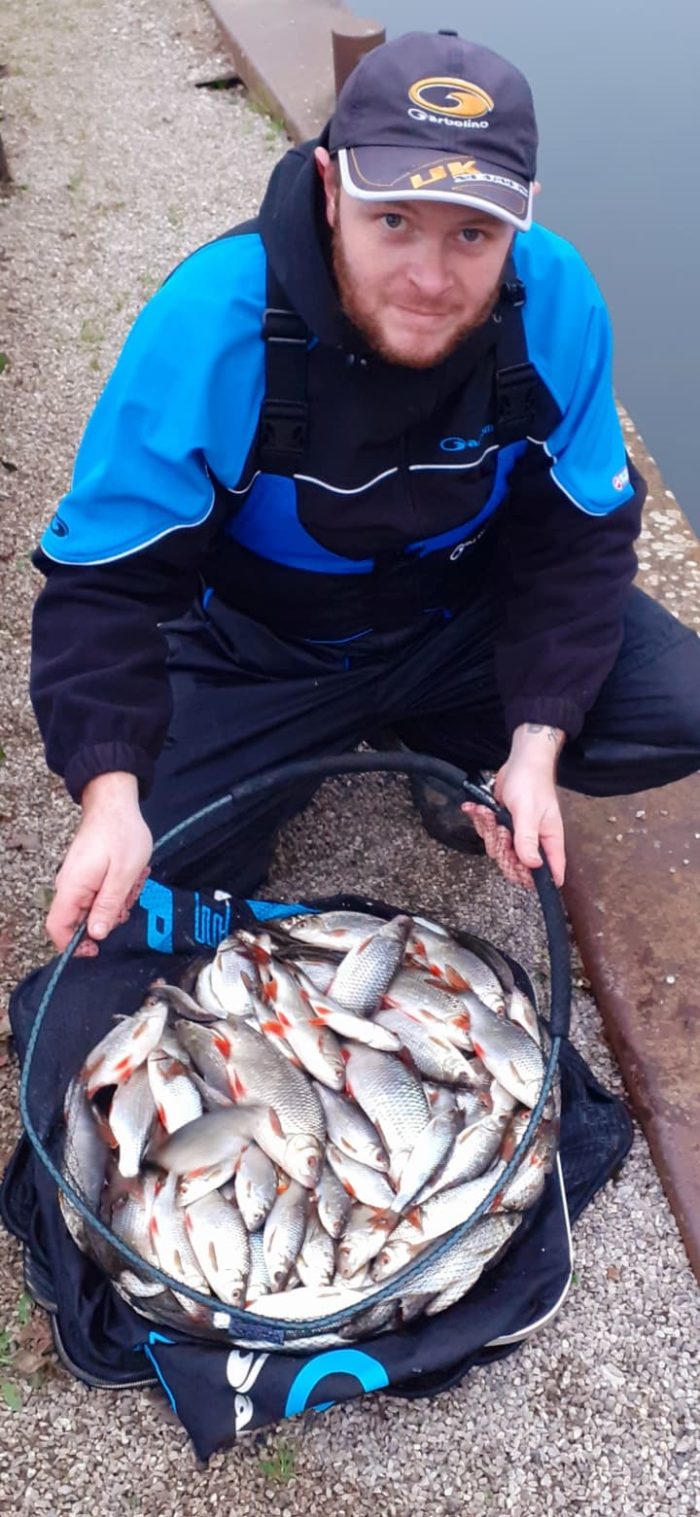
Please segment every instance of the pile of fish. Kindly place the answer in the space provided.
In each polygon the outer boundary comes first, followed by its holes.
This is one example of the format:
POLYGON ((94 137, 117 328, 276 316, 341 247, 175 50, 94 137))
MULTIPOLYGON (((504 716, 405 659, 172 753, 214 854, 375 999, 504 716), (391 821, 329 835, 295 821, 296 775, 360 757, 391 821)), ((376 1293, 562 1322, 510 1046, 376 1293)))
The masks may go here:
POLYGON ((210 1310, 130 1264, 61 1196, 64 1219, 77 1243, 107 1268, 118 1290, 145 1315, 178 1316, 207 1328, 230 1327, 229 1306, 292 1325, 353 1308, 352 1316, 332 1333, 308 1338, 315 1347, 396 1327, 423 1312, 436 1314, 461 1298, 502 1254, 523 1216, 540 1194, 556 1152, 559 1108, 556 1082, 524 1159, 468 1234, 433 1256, 435 1244, 463 1224, 497 1184, 527 1127, 541 1090, 546 1052, 534 1007, 516 986, 508 963, 489 945, 461 934, 458 942, 434 924, 402 914, 388 921, 362 912, 339 911, 284 917, 256 931, 240 930, 221 942, 213 958, 193 964, 179 987, 155 981, 141 1009, 117 1022, 92 1051, 66 1093, 63 1174, 105 1225, 143 1261, 211 1300, 210 1310), (425 1254, 425 1266, 404 1283, 403 1269, 425 1254))

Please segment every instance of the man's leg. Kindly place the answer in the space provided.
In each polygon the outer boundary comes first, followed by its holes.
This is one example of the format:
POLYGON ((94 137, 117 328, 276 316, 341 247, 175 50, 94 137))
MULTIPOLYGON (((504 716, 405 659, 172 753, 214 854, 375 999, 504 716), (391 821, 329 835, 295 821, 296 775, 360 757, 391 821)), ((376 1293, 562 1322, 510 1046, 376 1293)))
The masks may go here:
MULTIPOLYGON (((342 654, 287 644, 256 624, 214 603, 208 616, 196 609, 171 628, 169 668, 174 707, 170 730, 157 765, 153 789, 142 809, 156 840, 195 813, 219 800, 238 782, 284 761, 352 749, 362 737, 362 705, 369 676, 347 671, 342 654)), ((155 861, 154 872, 169 883, 217 886, 248 895, 266 878, 278 828, 307 803, 316 787, 308 782, 254 796, 239 808, 219 807, 168 845, 168 853, 155 861)))
MULTIPOLYGON (((633 586, 629 594, 621 651, 578 737, 564 747, 557 778, 562 787, 593 795, 632 793, 672 782, 700 769, 700 638, 649 597, 633 586)), ((480 602, 436 635, 441 641, 441 658, 432 658, 429 683, 418 668, 412 697, 391 724, 410 748, 450 760, 469 772, 500 767, 510 751, 493 663, 493 642, 497 626, 497 611, 485 593, 480 602)))

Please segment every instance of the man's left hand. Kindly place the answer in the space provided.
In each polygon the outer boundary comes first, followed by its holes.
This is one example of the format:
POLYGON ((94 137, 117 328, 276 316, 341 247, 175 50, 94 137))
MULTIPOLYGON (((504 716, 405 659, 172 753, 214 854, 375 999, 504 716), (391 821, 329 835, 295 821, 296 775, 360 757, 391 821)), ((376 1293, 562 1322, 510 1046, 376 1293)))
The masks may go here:
POLYGON ((557 795, 555 775, 557 757, 566 735, 557 729, 525 723, 514 732, 510 755, 495 777, 494 798, 510 811, 515 827, 512 835, 507 827, 498 825, 492 810, 472 802, 465 802, 461 809, 469 814, 489 856, 494 860, 510 883, 534 889, 530 871, 542 862, 542 854, 546 855, 556 886, 562 886, 565 873, 565 847, 563 823, 557 795))

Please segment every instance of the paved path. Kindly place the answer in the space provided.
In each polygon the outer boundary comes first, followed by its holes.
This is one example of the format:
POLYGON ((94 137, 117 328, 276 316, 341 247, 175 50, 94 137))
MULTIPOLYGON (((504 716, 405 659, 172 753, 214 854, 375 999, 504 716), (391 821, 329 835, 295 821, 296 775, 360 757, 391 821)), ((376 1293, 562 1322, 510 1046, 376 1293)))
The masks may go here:
MULTIPOLYGON (((527 1517, 583 1511, 590 1517, 681 1517, 696 1510, 699 1479, 697 1358, 700 1324, 697 1289, 642 1137, 618 1181, 596 1200, 575 1230, 577 1280, 556 1323, 516 1355, 428 1404, 374 1398, 281 1428, 198 1469, 186 1439, 154 1392, 90 1393, 57 1368, 36 1389, 0 1365, 0 1381, 18 1387, 22 1408, 12 1412, 0 1396, 0 1509, 46 1517, 110 1513, 110 1517, 202 1517, 216 1511, 298 1517, 309 1510, 332 1510, 337 1517, 412 1517, 416 1513, 527 1517), (289 1451, 294 1476, 283 1486, 262 1469, 283 1443, 289 1451)), ((46 896, 76 813, 46 771, 25 691, 29 609, 38 583, 27 558, 69 475, 75 446, 88 412, 143 301, 181 255, 252 211, 283 141, 235 92, 197 89, 194 82, 227 70, 204 0, 161 0, 156 8, 128 0, 65 0, 52 10, 35 0, 4 0, 3 137, 19 189, 0 210, 0 300, 10 317, 1 345, 10 362, 0 378, 2 511, 8 527, 0 546, 0 737, 7 761, 0 770, 0 824, 4 841, 0 952, 5 989, 45 955, 41 926, 46 896)), ((463 922, 518 950, 540 986, 546 962, 536 905, 504 885, 486 862, 471 866, 423 837, 401 782, 367 781, 330 784, 282 840, 271 885, 284 893, 354 886, 463 922)), ((598 1075, 619 1091, 622 1085, 578 965, 572 1035, 598 1075)), ((15 1330, 22 1286, 17 1248, 0 1234, 0 1329, 15 1330)), ((17 1133, 15 1067, 0 1068, 0 1155, 7 1156, 17 1133)))

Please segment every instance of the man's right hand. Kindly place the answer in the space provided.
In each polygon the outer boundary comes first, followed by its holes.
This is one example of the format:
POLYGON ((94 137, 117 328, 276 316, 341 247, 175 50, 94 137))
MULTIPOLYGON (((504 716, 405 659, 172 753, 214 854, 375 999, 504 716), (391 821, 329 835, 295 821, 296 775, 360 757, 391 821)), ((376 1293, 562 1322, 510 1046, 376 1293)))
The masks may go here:
POLYGON ((75 952, 84 956, 96 955, 98 940, 104 939, 116 924, 125 920, 145 881, 153 844, 152 836, 140 812, 137 777, 124 772, 96 776, 85 788, 81 797, 82 821, 56 878, 56 893, 46 921, 46 930, 58 951, 64 950, 81 922, 87 922, 87 934, 75 952))

